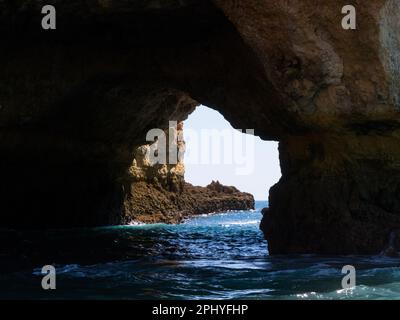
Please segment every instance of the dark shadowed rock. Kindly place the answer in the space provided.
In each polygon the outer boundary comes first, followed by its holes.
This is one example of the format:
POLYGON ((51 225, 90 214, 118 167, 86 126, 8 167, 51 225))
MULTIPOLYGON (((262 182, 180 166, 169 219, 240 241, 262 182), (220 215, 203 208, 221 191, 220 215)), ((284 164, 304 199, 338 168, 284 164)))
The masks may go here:
MULTIPOLYGON (((135 180, 135 150, 145 143, 146 132, 152 128, 168 128, 168 120, 182 121, 201 103, 217 110, 236 128, 253 128, 262 139, 279 141, 282 178, 270 191, 268 213, 264 215, 262 226, 271 254, 290 253, 379 253, 386 246, 390 231, 400 227, 400 43, 399 37, 400 5, 396 0, 352 1, 357 9, 357 30, 344 30, 341 26, 343 2, 326 0, 321 6, 316 0, 290 1, 229 0, 157 1, 131 1, 119 0, 97 1, 47 1, 56 5, 59 13, 57 31, 44 32, 40 27, 40 8, 44 1, 20 1, 0 1, 2 49, 0 53, 0 209, 2 226, 34 227, 100 225, 120 223, 135 210, 127 210, 135 190, 145 190, 144 180, 135 180)), ((180 203, 176 198, 184 185, 179 175, 167 174, 165 179, 153 181, 150 188, 159 185, 160 199, 165 195, 165 206, 180 203)))

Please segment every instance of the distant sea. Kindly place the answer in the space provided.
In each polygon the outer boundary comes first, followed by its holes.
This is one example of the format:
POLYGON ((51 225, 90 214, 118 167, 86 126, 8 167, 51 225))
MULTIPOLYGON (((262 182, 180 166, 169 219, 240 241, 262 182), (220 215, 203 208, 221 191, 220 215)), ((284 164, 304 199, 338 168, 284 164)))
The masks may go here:
POLYGON ((268 205, 266 201, 256 201, 256 210, 224 213, 193 218, 180 225, 153 224, 84 229, 19 232, 12 230, 0 230, 0 299, 291 299, 400 299, 400 260, 378 256, 272 256, 268 256, 267 245, 259 228, 262 208, 268 205), (44 291, 41 287, 41 267, 49 264, 56 266, 56 290, 44 291), (341 290, 342 266, 349 264, 356 268, 356 288, 341 290))

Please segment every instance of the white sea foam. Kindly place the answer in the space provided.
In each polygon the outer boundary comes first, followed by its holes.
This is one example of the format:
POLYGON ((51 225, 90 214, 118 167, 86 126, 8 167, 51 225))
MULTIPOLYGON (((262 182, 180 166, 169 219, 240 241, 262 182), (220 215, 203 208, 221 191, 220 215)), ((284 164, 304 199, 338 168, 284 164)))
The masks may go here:
POLYGON ((131 226, 143 226, 147 224, 140 222, 132 220, 133 221, 131 221, 126 225, 131 226))
POLYGON ((251 225, 259 223, 259 220, 250 220, 248 221, 243 221, 231 222, 226 224, 222 224, 223 227, 227 227, 239 225, 239 226, 244 225, 251 225))

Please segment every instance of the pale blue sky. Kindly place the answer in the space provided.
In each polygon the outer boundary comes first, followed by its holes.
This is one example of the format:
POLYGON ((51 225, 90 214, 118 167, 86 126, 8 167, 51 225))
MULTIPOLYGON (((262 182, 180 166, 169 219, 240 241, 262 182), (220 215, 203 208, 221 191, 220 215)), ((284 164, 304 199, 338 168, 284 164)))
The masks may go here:
POLYGON ((278 154, 278 146, 277 142, 263 141, 260 138, 250 135, 241 134, 234 130, 219 112, 204 106, 199 106, 189 117, 184 124, 184 132, 186 143, 185 165, 186 171, 185 176, 185 180, 195 185, 205 186, 213 180, 217 180, 226 185, 232 185, 243 191, 249 192, 254 195, 256 200, 264 200, 268 199, 268 191, 270 187, 278 181, 281 175, 278 154), (210 130, 206 131, 207 129, 222 130, 233 138, 222 144, 223 139, 211 132, 211 136, 214 142, 204 143, 204 133, 210 134, 210 130), (221 141, 221 145, 213 144, 216 140, 221 141), (239 157, 234 153, 239 151, 239 157), (243 162, 239 162, 238 157, 243 162), (232 158, 232 161, 226 160, 232 158))

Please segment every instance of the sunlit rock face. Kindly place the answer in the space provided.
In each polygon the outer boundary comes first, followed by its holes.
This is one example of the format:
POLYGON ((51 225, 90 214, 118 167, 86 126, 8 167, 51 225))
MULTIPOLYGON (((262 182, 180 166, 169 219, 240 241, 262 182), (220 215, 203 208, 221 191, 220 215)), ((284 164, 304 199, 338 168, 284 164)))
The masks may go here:
POLYGON ((161 187, 168 190, 177 192, 181 190, 183 186, 185 169, 183 159, 185 151, 185 143, 183 133, 183 122, 179 122, 176 126, 169 127, 164 133, 163 138, 157 137, 154 143, 146 144, 138 147, 134 152, 134 158, 132 164, 129 169, 129 174, 134 181, 144 181, 161 187))
POLYGON ((130 167, 128 176, 130 189, 127 193, 121 213, 122 223, 154 223, 158 222, 169 223, 178 223, 191 216, 210 213, 225 212, 231 210, 249 210, 254 209, 255 202, 251 194, 240 191, 234 187, 224 186, 217 181, 214 181, 206 187, 194 186, 184 181, 185 168, 183 164, 185 149, 183 122, 179 122, 165 130, 163 138, 158 137, 154 143, 142 145, 135 150, 134 159, 130 167))
POLYGON ((54 1, 59 13, 57 31, 40 31, 39 1, 24 1, 16 5, 0 2, 3 48, 1 52, 0 87, 1 168, 2 172, 1 198, 4 225, 60 225, 65 226, 119 223, 125 219, 122 213, 132 193, 131 170, 136 148, 144 144, 146 132, 152 128, 168 128, 168 120, 182 121, 199 102, 218 110, 236 128, 253 128, 262 139, 279 141, 282 178, 270 191, 270 209, 266 212, 261 226, 268 241, 270 253, 377 253, 385 247, 390 233, 400 227, 399 82, 399 26, 400 4, 396 0, 352 1, 357 10, 357 30, 344 30, 341 25, 343 2, 293 1, 222 0, 208 1, 94 1, 88 2, 72 1, 54 1))

